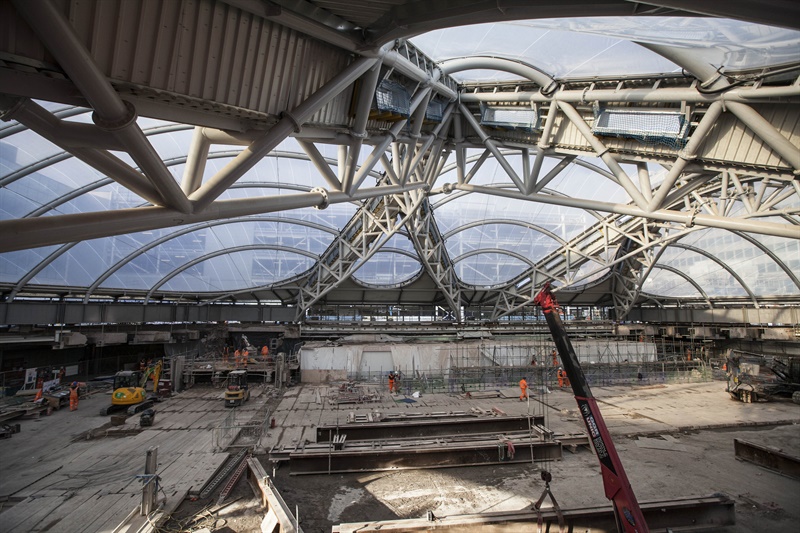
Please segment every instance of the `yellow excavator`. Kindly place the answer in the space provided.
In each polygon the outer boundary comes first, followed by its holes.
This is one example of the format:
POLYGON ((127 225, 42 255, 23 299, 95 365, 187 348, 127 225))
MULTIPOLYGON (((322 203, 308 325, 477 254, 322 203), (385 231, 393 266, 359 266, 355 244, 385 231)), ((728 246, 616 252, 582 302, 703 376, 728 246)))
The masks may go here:
POLYGON ((150 399, 146 390, 146 385, 149 378, 153 380, 153 393, 157 388, 162 368, 162 361, 160 360, 148 366, 144 371, 120 371, 115 374, 111 404, 101 410, 101 417, 115 412, 126 410, 129 415, 133 415, 153 406, 154 400, 150 399))

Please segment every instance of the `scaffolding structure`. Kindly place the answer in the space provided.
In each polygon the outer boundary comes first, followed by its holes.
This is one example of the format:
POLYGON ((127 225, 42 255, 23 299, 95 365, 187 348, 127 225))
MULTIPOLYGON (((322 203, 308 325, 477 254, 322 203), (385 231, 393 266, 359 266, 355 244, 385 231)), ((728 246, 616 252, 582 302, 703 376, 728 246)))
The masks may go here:
MULTIPOLYGON (((388 373, 392 370, 396 375, 396 385, 400 393, 410 395, 416 391, 425 392, 462 393, 516 387, 521 379, 526 378, 533 393, 545 393, 549 389, 559 387, 558 372, 560 364, 552 355, 554 347, 550 336, 534 336, 522 341, 518 339, 507 342, 494 340, 476 343, 456 342, 448 344, 447 364, 421 372, 416 366, 398 364, 377 368, 361 368, 347 372, 347 379, 388 387, 388 373)), ((705 358, 685 356, 687 344, 682 341, 631 340, 610 338, 576 339, 574 344, 581 360, 581 365, 590 386, 633 385, 641 386, 674 383, 688 383, 709 381, 713 379, 712 367, 705 358)))

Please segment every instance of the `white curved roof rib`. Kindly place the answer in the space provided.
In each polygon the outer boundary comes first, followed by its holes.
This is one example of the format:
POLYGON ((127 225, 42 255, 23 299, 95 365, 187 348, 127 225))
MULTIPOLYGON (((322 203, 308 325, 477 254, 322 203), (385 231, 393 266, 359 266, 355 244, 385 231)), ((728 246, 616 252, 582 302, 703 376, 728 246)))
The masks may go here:
MULTIPOLYGON (((241 79, 186 71, 187 80, 159 78, 160 57, 142 58, 152 75, 143 77, 102 54, 103 45, 121 57, 137 48, 100 29, 83 56, 84 41, 67 36, 71 20, 91 16, 91 6, 67 16, 51 5, 41 12, 16 2, 18 20, 34 28, 28 37, 53 56, 19 59, 52 64, 51 83, 34 81, 16 92, 9 83, 0 85, 0 107, 9 123, 0 127, 0 288, 7 300, 67 293, 88 302, 121 292, 154 301, 187 299, 210 303, 233 298, 296 300, 299 318, 314 303, 375 301, 364 292, 410 289, 416 304, 446 304, 460 317, 464 305, 493 306, 495 319, 529 305, 533 288, 551 278, 566 293, 606 280, 615 293, 584 302, 615 307, 620 318, 637 302, 680 303, 687 299, 648 292, 647 279, 654 271, 676 274, 694 289, 707 307, 725 305, 726 295, 703 286, 704 279, 662 259, 670 247, 699 254, 735 280, 755 308, 778 299, 800 305, 800 209, 800 85, 800 31, 787 22, 794 12, 730 13, 716 2, 673 2, 629 17, 633 4, 622 0, 598 3, 581 18, 533 18, 566 14, 566 7, 546 2, 499 11, 494 2, 473 2, 457 16, 442 2, 432 0, 424 9, 414 3, 376 4, 333 1, 312 11, 289 1, 268 18, 235 2, 226 8, 271 32, 283 31, 303 54, 265 48, 264 57, 284 66, 280 81, 262 64, 263 88, 255 62, 240 61, 241 79), (112 287, 107 284, 139 260, 183 253, 181 238, 204 229, 246 227, 254 230, 219 248, 200 242, 178 266, 151 274, 148 287, 112 287), (253 273, 259 254, 293 253, 316 262, 316 266, 266 284, 253 273), (758 249, 759 261, 736 265, 693 241, 706 228, 703 239, 736 235, 735 245, 758 249), (270 224, 292 224, 295 237, 306 242, 317 234, 332 235, 325 250, 283 245, 270 224), (460 264, 480 268, 487 257, 498 272, 516 269, 505 280, 483 275, 483 285, 459 279, 460 264), (785 277, 778 294, 749 278, 769 263, 785 277), (190 271, 202 278, 197 284, 216 289, 188 295, 169 286, 190 271), (238 281, 215 279, 215 260, 238 265, 238 281), (372 271, 388 260, 405 277, 393 281, 372 271), (471 240, 480 226, 491 226, 496 241, 471 240), (534 235, 547 236, 549 246, 533 246, 534 235), (93 253, 97 268, 78 268, 93 253), (392 237, 404 233, 411 239, 399 247, 392 237), (61 264, 60 283, 48 273, 61 264), (140 232, 156 232, 151 239, 132 238, 140 232), (586 213, 579 222, 569 213, 586 213)), ((18 79, 13 67, 5 67, 6 80, 18 79)), ((13 59, 18 50, 0 50, 13 59)), ((170 32, 168 19, 158 31, 170 32)))

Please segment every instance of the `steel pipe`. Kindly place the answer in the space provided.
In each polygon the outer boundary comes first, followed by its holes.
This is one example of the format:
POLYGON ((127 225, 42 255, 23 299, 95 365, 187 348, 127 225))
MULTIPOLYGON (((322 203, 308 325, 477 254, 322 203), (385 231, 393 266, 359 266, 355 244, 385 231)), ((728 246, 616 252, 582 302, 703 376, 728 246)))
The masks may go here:
MULTIPOLYGON (((650 212, 636 206, 591 200, 538 194, 526 195, 518 192, 482 186, 478 186, 467 184, 452 184, 447 187, 467 192, 480 193, 561 206, 641 217, 647 219, 680 223, 690 226, 694 225, 741 231, 794 239, 800 239, 800 226, 796 226, 753 220, 754 217, 737 219, 663 209, 650 212)), ((781 212, 772 212, 771 215, 779 215, 781 212)))
POLYGON ((112 211, 96 212, 0 221, 0 232, 3 236, 0 246, 0 252, 27 249, 67 242, 86 240, 199 222, 317 206, 327 203, 340 203, 386 195, 398 194, 427 187, 425 183, 411 183, 406 186, 384 186, 360 190, 351 196, 338 192, 329 192, 326 199, 322 193, 314 192, 255 198, 241 198, 214 202, 205 211, 188 214, 183 214, 165 207, 149 207, 122 209, 112 211))
POLYGON ((194 131, 192 140, 187 155, 181 188, 187 196, 201 187, 204 173, 211 144, 209 140, 203 133, 203 128, 197 126, 194 131))
POLYGON ((729 102, 724 106, 758 136, 763 141, 794 168, 794 175, 800 175, 800 147, 794 145, 785 137, 771 124, 750 106, 736 102, 729 102))
POLYGON ((311 162, 334 191, 342 191, 342 184, 332 170, 330 166, 323 156, 314 144, 306 141, 298 140, 298 143, 308 156, 311 162))
POLYGON ((446 75, 467 70, 485 69, 502 71, 518 75, 531 81, 542 87, 542 91, 546 93, 554 91, 558 87, 558 82, 548 74, 522 62, 498 57, 466 57, 439 62, 438 66, 442 71, 446 75))
POLYGON ((593 102, 647 103, 672 103, 676 102, 699 103, 711 103, 717 101, 752 103, 759 100, 784 99, 795 99, 800 97, 800 86, 794 85, 785 87, 763 87, 755 89, 734 89, 718 94, 702 93, 693 88, 641 89, 622 89, 618 90, 602 89, 574 90, 560 90, 551 96, 546 96, 537 91, 462 93, 459 98, 463 103, 494 102, 547 103, 553 101, 563 101, 572 103, 593 102))
POLYGON ((662 206, 665 199, 689 162, 695 158, 698 150, 706 140, 708 134, 721 115, 723 110, 723 106, 721 102, 715 102, 710 106, 700 122, 683 150, 679 152, 679 157, 673 164, 668 173, 648 204, 646 210, 654 210, 658 209, 662 206))
POLYGON ((382 62, 378 61, 362 78, 356 105, 356 114, 351 131, 352 138, 345 163, 341 189, 349 192, 358 166, 359 157, 366 133, 366 128, 371 108, 378 82, 382 62))
POLYGON ((564 102, 558 102, 559 107, 585 138, 614 175, 618 182, 629 195, 636 205, 645 210, 648 204, 644 197, 636 187, 617 161, 608 151, 608 149, 591 131, 588 125, 578 111, 568 103, 564 102))
POLYGON ((303 123, 376 63, 378 58, 361 58, 357 59, 289 113, 285 114, 269 131, 249 145, 244 151, 190 196, 196 210, 204 210, 231 185, 239 179, 291 133, 299 129, 303 123))
POLYGON ((451 101, 457 99, 458 95, 449 87, 439 81, 437 77, 432 76, 415 65, 395 50, 387 51, 383 56, 383 64, 390 68, 392 68, 411 79, 431 88, 435 92, 442 95, 451 101))
MULTIPOLYGON (((352 190, 356 191, 367 176, 373 169, 375 164, 380 160, 381 156, 407 123, 407 119, 401 119, 392 126, 387 137, 380 143, 375 145, 371 154, 361 166, 355 176, 352 190)), ((419 88, 410 103, 410 108, 409 113, 412 114, 431 91, 429 87, 419 88)), ((395 168, 395 171, 402 180, 401 169, 395 168)), ((395 156, 393 160, 399 163, 399 158, 395 156)))
POLYGON ((15 7, 36 33, 94 110, 93 120, 101 128, 108 131, 121 142, 147 178, 158 191, 165 204, 183 213, 192 212, 192 206, 136 123, 136 113, 132 105, 124 103, 106 77, 95 64, 94 60, 75 34, 65 17, 51 1, 30 2, 23 0, 14 0, 15 7))
POLYGON ((467 121, 480 138, 484 145, 495 158, 504 170, 511 180, 521 192, 525 192, 526 188, 525 185, 500 151, 495 143, 483 130, 480 125, 472 114, 463 103, 459 104, 461 114, 467 121))

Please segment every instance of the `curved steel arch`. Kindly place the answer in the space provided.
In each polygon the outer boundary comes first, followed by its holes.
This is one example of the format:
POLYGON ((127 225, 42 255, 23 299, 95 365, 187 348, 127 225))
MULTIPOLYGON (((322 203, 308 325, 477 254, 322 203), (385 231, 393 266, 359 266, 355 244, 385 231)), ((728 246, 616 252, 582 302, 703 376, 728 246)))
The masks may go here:
POLYGON ((772 251, 758 240, 742 232, 732 231, 736 235, 750 242, 759 249, 766 255, 772 259, 787 275, 798 288, 800 288, 800 280, 788 266, 772 251))
MULTIPOLYGON (((82 195, 104 186, 116 182, 109 178, 104 178, 63 195, 27 214, 23 218, 38 216, 82 195)), ((76 242, 61 247, 42 261, 11 290, 10 299, 12 301, 25 284, 49 264, 78 243, 76 242)), ((238 182, 229 188, 244 188, 257 187, 280 188, 291 190, 298 190, 306 192, 311 191, 314 187, 299 185, 268 182, 238 182)), ((296 152, 274 151, 266 157, 284 158, 310 161, 309 157, 303 153, 296 152)), ((239 154, 242 150, 225 150, 209 153, 208 159, 219 159, 233 157, 239 154)), ((181 156, 163 161, 169 167, 185 163, 188 156, 181 156)), ((168 133, 172 131, 181 131, 189 128, 187 125, 170 131, 163 131, 158 133, 168 133)), ((86 299, 97 288, 94 284, 87 291, 86 299)), ((368 173, 374 177, 381 177, 378 172, 373 171, 368 173)), ((336 164, 334 160, 330 158, 325 159, 330 164, 336 164)), ((151 131, 157 128, 164 128, 168 126, 160 126, 146 131, 151 131)), ((73 156, 67 152, 68 158, 73 156)), ((84 299, 84 304, 89 300, 84 299)))
MULTIPOLYGON (((68 151, 63 151, 56 154, 54 154, 11 173, 0 179, 0 186, 5 186, 25 177, 32 173, 60 162, 76 157, 68 151)), ((192 126, 181 124, 170 124, 168 125, 162 125, 142 130, 146 137, 169 133, 177 131, 190 130, 192 126)))
MULTIPOLYGON (((309 270, 292 278, 280 281, 281 285, 273 284, 260 286, 244 289, 229 292, 208 300, 201 304, 204 305, 228 298, 232 297, 233 295, 261 290, 289 290, 292 288, 288 284, 301 279, 308 275, 309 270)), ((425 272, 420 263, 420 270, 413 276, 407 280, 398 284, 390 286, 386 285, 377 285, 366 283, 354 277, 350 278, 353 282, 366 288, 399 288, 409 285, 417 280, 425 272)), ((389 248, 387 251, 408 256, 419 261, 418 257, 412 253, 401 249, 393 248, 389 248)), ((382 251, 386 248, 381 248, 382 251)))
MULTIPOLYGON (((531 269, 527 273, 532 271, 540 273, 552 279, 548 273, 537 268, 532 260, 520 254, 512 251, 496 248, 487 248, 489 249, 472 250, 451 259, 454 265, 472 256, 488 254, 494 253, 500 255, 505 255, 513 257, 528 265, 531 269)), ((465 283, 463 280, 458 280, 465 286, 473 289, 486 290, 496 286, 505 285, 508 281, 496 283, 492 285, 488 285, 484 286, 465 283)))
MULTIPOLYGON (((40 262, 25 276, 16 283, 9 296, 12 301, 24 285, 51 263, 81 241, 63 245, 53 252, 40 262)), ((270 221, 273 217, 268 216, 262 217, 240 217, 233 219, 227 219, 203 223, 192 227, 198 228, 215 225, 252 220, 261 221, 259 220, 270 221)), ((297 220, 297 222, 290 222, 299 225, 306 225, 310 227, 316 227, 334 235, 338 233, 335 229, 296 219, 297 220)), ((88 303, 88 298, 98 285, 96 283, 88 288, 84 303, 88 303)), ((184 233, 182 229, 169 235, 179 236, 184 233)), ((275 220, 288 221, 296 220, 294 219, 281 219, 279 218, 275 220)), ((137 251, 145 252, 150 248, 142 248, 137 251)), ((236 188, 250 187, 243 184, 236 188)), ((263 186, 263 183, 258 183, 257 186, 263 186)), ((133 253, 134 257, 139 254, 133 253)), ((108 182, 114 182, 109 179, 108 182)), ((310 188, 297 190, 305 190, 310 188)))
MULTIPOLYGON (((151 288, 147 293, 144 300, 148 303, 154 292, 162 285, 189 268, 195 265, 218 256, 251 250, 269 250, 282 251, 299 255, 305 256, 316 261, 319 256, 306 251, 288 247, 271 245, 247 245, 222 249, 196 258, 173 270, 156 283, 151 288)), ((279 282, 284 282, 284 279, 279 282)))
MULTIPOLYGON (((654 265, 653 268, 665 270, 672 272, 682 278, 689 282, 698 292, 703 298, 706 302, 709 308, 712 309, 714 308, 713 304, 705 292, 700 285, 687 274, 675 268, 668 265, 654 265)), ((658 298, 659 296, 653 293, 646 293, 658 298)))
POLYGON ((382 253, 394 253, 400 255, 406 256, 415 260, 419 266, 419 268, 409 279, 393 284, 375 284, 363 281, 357 277, 357 270, 350 279, 354 282, 362 286, 369 288, 383 289, 392 288, 399 288, 407 286, 419 279, 425 271, 418 255, 413 252, 397 248, 384 246, 375 254, 372 256, 374 257, 382 253))
POLYGON ((8 301, 13 301, 18 293, 26 284, 51 263, 59 257, 78 244, 80 242, 72 242, 60 246, 39 263, 16 283, 14 287, 9 294, 8 301))
POLYGON ((742 287, 747 293, 756 308, 760 307, 757 298, 750 288, 738 274, 729 267, 729 265, 712 254, 706 251, 696 247, 678 242, 668 245, 671 247, 680 248, 692 251, 710 259, 719 265, 731 275, 742 287))
MULTIPOLYGON (((451 193, 445 198, 440 201, 435 203, 432 207, 435 209, 445 204, 462 197, 471 194, 480 194, 484 191, 469 191, 459 190, 451 193)), ((604 220, 606 217, 602 216, 595 210, 587 208, 575 207, 566 207, 569 208, 587 212, 600 221, 604 220)), ((556 196, 566 198, 574 198, 561 192, 546 188, 539 191, 552 196, 556 196)), ((484 186, 487 189, 513 189, 515 188, 514 184, 495 184, 484 186)))
POLYGON ((443 73, 447 75, 457 72, 468 70, 484 69, 495 70, 511 73, 527 79, 539 85, 543 93, 552 93, 558 88, 559 84, 552 75, 526 62, 501 57, 481 56, 471 56, 462 58, 451 59, 439 62, 438 66, 443 73))
POLYGON ((118 270, 135 258, 162 244, 180 236, 211 227, 244 222, 263 222, 288 223, 307 227, 335 235, 339 232, 326 226, 303 220, 296 220, 270 216, 258 216, 256 217, 241 217, 234 219, 217 220, 194 225, 168 234, 145 245, 120 260, 104 272, 86 291, 84 298, 84 303, 88 303, 89 299, 94 291, 107 279, 118 270))
MULTIPOLYGON (((104 186, 116 182, 108 177, 85 185, 53 200, 26 214, 23 218, 35 217, 53 209, 75 198, 104 186)), ((297 152, 274 151, 265 157, 283 158, 311 161, 307 155, 297 152)), ((206 159, 220 159, 236 157, 242 150, 223 150, 209 153, 206 159)), ((187 155, 164 160, 165 167, 170 167, 186 163, 187 155)), ((291 184, 283 184, 282 188, 293 190, 300 190, 308 192, 314 187, 291 184)), ((256 184, 273 183, 271 182, 237 182, 228 188, 242 188, 247 183, 256 184)), ((381 177, 378 172, 373 171, 368 174, 374 177, 381 177)), ((335 164, 334 160, 326 157, 326 163, 335 164)), ((150 205, 148 202, 140 205, 150 205)))
POLYGON ((486 219, 484 220, 471 222, 443 234, 443 239, 447 239, 454 235, 471 228, 486 225, 509 225, 518 226, 533 230, 543 234, 553 239, 563 246, 569 243, 554 233, 539 226, 525 221, 506 219, 486 219))

